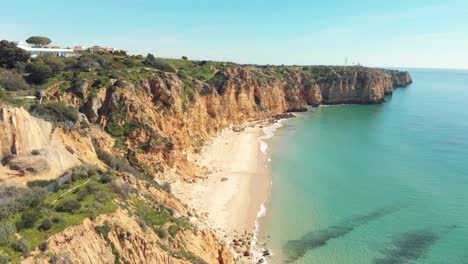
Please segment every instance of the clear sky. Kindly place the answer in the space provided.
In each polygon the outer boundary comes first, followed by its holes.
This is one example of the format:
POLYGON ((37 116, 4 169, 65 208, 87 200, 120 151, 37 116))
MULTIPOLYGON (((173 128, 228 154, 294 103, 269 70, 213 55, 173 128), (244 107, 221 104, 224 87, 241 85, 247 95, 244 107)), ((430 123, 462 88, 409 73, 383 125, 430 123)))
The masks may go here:
POLYGON ((369 66, 468 68, 468 0, 357 0, 351 1, 329 0, 325 1, 305 0, 234 0, 164 0, 83 0, 79 1, 49 0, 2 0, 0 6, 0 39, 23 40, 32 35, 42 35, 50 37, 56 45, 68 46, 81 45, 89 46, 95 44, 126 49, 133 54, 144 54, 151 53, 161 57, 179 57, 185 55, 192 59, 222 60, 243 63, 270 64, 344 64, 346 56, 350 65, 353 61, 369 66))

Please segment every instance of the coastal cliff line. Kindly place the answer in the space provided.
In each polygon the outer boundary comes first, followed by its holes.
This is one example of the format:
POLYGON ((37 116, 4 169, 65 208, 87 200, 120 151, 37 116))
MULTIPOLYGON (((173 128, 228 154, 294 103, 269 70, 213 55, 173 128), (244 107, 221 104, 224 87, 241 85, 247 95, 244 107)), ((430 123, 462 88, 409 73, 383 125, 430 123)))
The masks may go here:
MULTIPOLYGON (((191 180, 196 174, 193 166, 187 163, 185 151, 199 147, 206 140, 224 128, 250 121, 263 119, 289 112, 300 111, 307 111, 309 106, 318 106, 322 104, 372 104, 383 103, 385 95, 391 94, 396 87, 404 87, 412 83, 411 76, 406 72, 358 67, 328 67, 324 66, 296 67, 275 67, 239 66, 235 65, 221 69, 211 68, 215 73, 214 77, 207 81, 202 81, 192 77, 177 73, 159 73, 141 81, 139 86, 130 83, 116 82, 109 88, 100 90, 98 96, 85 98, 78 106, 90 121, 98 124, 112 134, 114 125, 125 126, 135 125, 125 135, 122 155, 126 156, 134 165, 166 179, 171 174, 164 173, 169 168, 176 168, 177 174, 186 180, 191 180), (143 144, 145 149, 136 152, 143 144), (114 114, 125 112, 125 116, 114 114)), ((58 97, 71 103, 76 99, 70 100, 69 96, 58 97)))
MULTIPOLYGON (((93 193, 87 194, 102 199, 100 207, 93 208, 87 199, 81 201, 80 222, 53 229, 45 237, 48 247, 44 249, 38 238, 30 235, 37 231, 18 234, 32 240, 32 254, 21 257, 12 253, 11 258, 26 263, 46 263, 53 258, 76 260, 82 263, 207 263, 238 263, 240 257, 219 234, 205 223, 203 217, 171 194, 170 182, 194 182, 204 177, 204 170, 189 159, 190 153, 199 152, 202 146, 224 129, 241 125, 246 122, 280 117, 289 112, 303 111, 324 104, 383 104, 386 95, 391 94, 395 88, 407 86, 413 82, 408 72, 360 67, 302 66, 258 66, 203 62, 184 62, 172 71, 144 66, 112 68, 112 72, 86 72, 58 78, 43 91, 44 103, 31 106, 18 107, 18 103, 4 102, 0 110, 0 126, 3 130, 0 140, 0 172, 6 172, 0 179, 0 186, 23 185, 37 181, 52 180, 68 175, 70 183, 50 194, 59 196, 55 201, 43 200, 49 208, 57 207, 62 196, 78 197, 80 190, 91 183, 109 196, 105 199, 93 193), (93 167, 84 169, 80 166, 93 167)), ((59 212, 66 220, 77 211, 59 212)), ((0 246, 0 255, 11 250, 8 243, 4 249, 0 246)), ((20 218, 21 212, 15 211, 11 218, 20 218)))

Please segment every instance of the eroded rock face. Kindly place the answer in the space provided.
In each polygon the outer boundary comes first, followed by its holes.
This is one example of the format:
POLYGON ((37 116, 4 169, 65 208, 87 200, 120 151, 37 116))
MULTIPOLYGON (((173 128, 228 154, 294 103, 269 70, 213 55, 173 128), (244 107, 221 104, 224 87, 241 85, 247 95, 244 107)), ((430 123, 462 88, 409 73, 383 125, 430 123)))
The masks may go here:
POLYGON ((307 103, 309 105, 316 107, 322 104, 323 102, 323 98, 321 92, 320 86, 316 84, 311 87, 306 87, 304 91, 304 96, 307 103))
MULTIPOLYGON (((192 79, 192 89, 189 94, 183 81, 176 74, 159 72, 139 85, 116 81, 112 87, 100 89, 97 95, 90 96, 86 88, 82 94, 84 98, 78 100, 75 94, 67 94, 57 98, 80 108, 89 120, 107 130, 110 123, 125 129, 113 138, 96 126, 89 129, 90 133, 100 148, 112 154, 127 158, 132 165, 138 168, 145 168, 159 180, 163 181, 177 177, 189 181, 197 177, 198 168, 187 160, 187 152, 226 127, 239 125, 244 122, 271 117, 285 118, 284 112, 305 111, 310 106, 325 104, 354 103, 365 104, 383 102, 385 94, 390 94, 395 87, 405 86, 411 83, 411 76, 406 72, 351 67, 342 69, 316 69, 240 66, 234 66, 219 73, 224 81, 213 84, 192 79), (125 147, 118 149, 112 146, 118 138, 125 147)), ((10 182, 16 179, 32 180, 42 173, 50 178, 55 178, 67 169, 80 164, 98 162, 90 137, 81 135, 76 131, 68 131, 61 128, 53 128, 50 123, 30 116, 23 108, 1 108, 0 116, 0 158, 8 157, 5 164, 30 174, 11 176, 12 171, 5 166, 0 166, 0 185, 5 174, 10 182)), ((131 263, 156 263, 179 264, 189 262, 173 257, 159 246, 160 238, 151 230, 143 230, 134 218, 121 208, 114 213, 100 216, 97 221, 85 220, 82 224, 68 228, 64 231, 49 238, 49 253, 60 254, 78 263, 113 263, 115 259, 111 243, 123 258, 131 263), (94 229, 105 224, 111 228, 106 239, 94 229)), ((207 262, 228 264, 235 262, 232 251, 221 242, 211 230, 200 222, 191 230, 182 230, 176 236, 174 245, 181 245, 207 262)), ((127 175, 122 175, 121 180, 136 186, 141 196, 150 195, 157 201, 175 210, 177 214, 187 217, 197 215, 166 191, 154 188, 146 189, 146 184, 127 175)), ((48 263, 49 259, 42 254, 36 254, 26 259, 24 263, 48 263)))
MULTIPOLYGON (((148 226, 143 226, 123 209, 119 209, 114 213, 99 216, 94 222, 86 218, 82 224, 70 227, 62 232, 48 238, 48 248, 46 254, 42 254, 38 251, 33 252, 32 256, 22 261, 22 263, 49 263, 50 255, 55 255, 61 258, 67 258, 76 263, 92 264, 97 263, 115 263, 116 258, 120 257, 120 262, 132 263, 188 264, 192 262, 172 256, 168 250, 190 252, 207 263, 221 263, 226 264, 235 263, 234 256, 229 247, 220 242, 211 230, 201 226, 193 226, 193 231, 189 229, 179 231, 173 239, 161 238, 148 226), (107 228, 106 237, 95 228, 104 226, 107 228)), ((187 214, 187 208, 174 198, 159 190, 154 189, 157 193, 146 193, 155 197, 160 196, 166 196, 166 205, 181 209, 178 213, 187 214)))
MULTIPOLYGON (((234 66, 216 74, 223 76, 224 81, 215 85, 197 80, 191 80, 193 90, 191 94, 186 94, 184 81, 173 73, 158 73, 133 90, 117 87, 108 88, 102 98, 101 107, 86 116, 94 120, 102 126, 106 127, 108 123, 114 121, 123 126, 130 123, 137 124, 144 124, 145 128, 137 128, 127 135, 125 142, 134 162, 149 169, 151 173, 157 174, 170 168, 175 168, 180 176, 185 179, 190 179, 198 173, 187 161, 185 152, 199 141, 207 139, 222 129, 232 125, 238 125, 244 122, 265 118, 292 111, 306 111, 309 106, 318 106, 322 104, 341 104, 345 103, 362 104, 383 103, 385 94, 391 94, 394 88, 411 84, 411 76, 406 72, 366 68, 362 67, 322 68, 297 68, 234 66), (125 117, 117 120, 111 115, 116 112, 125 113, 125 117)), ((165 173, 160 173, 158 177, 165 179, 170 176, 165 173)))
POLYGON ((25 183, 30 180, 49 179, 53 179, 61 175, 68 169, 79 165, 83 162, 97 165, 101 164, 96 155, 90 138, 82 135, 76 131, 69 131, 62 128, 53 128, 52 124, 44 120, 33 117, 24 108, 0 107, 0 160, 2 160, 2 164, 0 164, 0 184, 11 183, 25 183))

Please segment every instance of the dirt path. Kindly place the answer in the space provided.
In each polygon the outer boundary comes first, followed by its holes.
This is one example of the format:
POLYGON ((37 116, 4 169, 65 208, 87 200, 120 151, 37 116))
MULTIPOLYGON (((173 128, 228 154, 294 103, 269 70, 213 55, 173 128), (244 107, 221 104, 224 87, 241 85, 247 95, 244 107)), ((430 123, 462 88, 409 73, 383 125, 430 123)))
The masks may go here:
POLYGON ((56 199, 52 202, 52 206, 53 205, 60 199, 67 194, 80 187, 88 183, 91 179, 88 179, 88 180, 81 184, 69 190, 61 195, 56 199))

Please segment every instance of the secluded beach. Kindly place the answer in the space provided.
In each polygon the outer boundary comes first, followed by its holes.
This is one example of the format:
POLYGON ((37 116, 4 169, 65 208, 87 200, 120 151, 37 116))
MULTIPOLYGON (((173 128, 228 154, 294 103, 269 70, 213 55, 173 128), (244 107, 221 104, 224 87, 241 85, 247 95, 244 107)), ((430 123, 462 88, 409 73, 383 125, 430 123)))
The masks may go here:
POLYGON ((260 143, 258 139, 263 133, 261 125, 246 126, 245 130, 238 132, 228 129, 224 130, 202 149, 201 153, 192 157, 198 164, 206 170, 206 179, 191 183, 180 183, 175 185, 174 194, 206 217, 208 221, 213 227, 226 233, 228 238, 233 238, 239 235, 252 232, 257 214, 261 205, 268 197, 270 186, 266 156, 260 150, 260 143))

